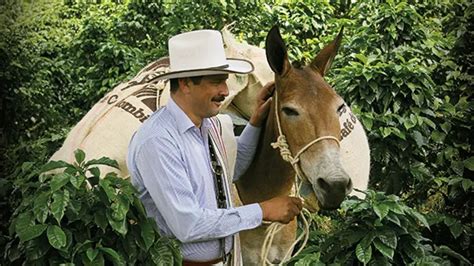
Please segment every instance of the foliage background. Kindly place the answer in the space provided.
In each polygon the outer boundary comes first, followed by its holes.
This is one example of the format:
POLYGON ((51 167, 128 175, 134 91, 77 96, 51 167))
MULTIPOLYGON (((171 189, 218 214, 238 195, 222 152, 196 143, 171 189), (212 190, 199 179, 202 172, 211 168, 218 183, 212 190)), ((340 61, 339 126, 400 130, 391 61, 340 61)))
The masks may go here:
POLYGON ((471 2, 462 0, 408 1, 375 0, 347 1, 343 0, 269 1, 113 1, 22 1, 6 0, 0 2, 0 108, 1 174, 4 178, 0 179, 0 250, 16 236, 7 232, 13 213, 23 199, 22 188, 39 181, 18 182, 26 177, 17 174, 26 161, 41 166, 58 149, 70 128, 109 90, 119 83, 130 78, 149 62, 166 54, 167 39, 180 32, 204 28, 218 29, 233 22, 233 33, 241 40, 262 47, 267 31, 275 24, 279 24, 292 60, 298 65, 307 62, 344 26, 343 44, 327 79, 352 107, 367 129, 372 154, 371 189, 387 193, 371 192, 366 200, 356 203, 349 201, 336 213, 323 213, 314 218, 311 242, 304 253, 292 262, 298 265, 338 262, 369 263, 466 263, 474 261, 472 251, 472 201, 474 161, 472 154, 473 25, 473 8, 471 2), (370 239, 357 238, 344 244, 338 252, 330 254, 323 249, 352 230, 348 221, 374 228, 378 235, 370 239), (398 224, 399 206, 404 206, 424 217, 398 224), (419 238, 404 241, 403 230, 419 233, 419 238), (395 236, 387 231, 401 227, 395 236), (398 239, 397 245, 383 239, 398 239), (415 242, 410 248, 402 243, 415 242))

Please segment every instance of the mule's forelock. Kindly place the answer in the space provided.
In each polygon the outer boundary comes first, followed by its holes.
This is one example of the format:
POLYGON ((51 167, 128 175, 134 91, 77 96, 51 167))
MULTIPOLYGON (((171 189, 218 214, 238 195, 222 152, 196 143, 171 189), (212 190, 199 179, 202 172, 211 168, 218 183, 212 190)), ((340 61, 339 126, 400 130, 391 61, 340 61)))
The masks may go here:
POLYGON ((274 25, 269 32, 266 39, 266 52, 267 60, 271 68, 276 75, 282 76, 287 73, 291 66, 288 59, 287 51, 286 46, 281 36, 278 26, 274 25))
POLYGON ((315 71, 319 73, 323 76, 327 73, 330 68, 333 61, 336 55, 342 39, 343 33, 343 28, 341 28, 340 32, 334 40, 322 49, 311 63, 310 65, 315 71))

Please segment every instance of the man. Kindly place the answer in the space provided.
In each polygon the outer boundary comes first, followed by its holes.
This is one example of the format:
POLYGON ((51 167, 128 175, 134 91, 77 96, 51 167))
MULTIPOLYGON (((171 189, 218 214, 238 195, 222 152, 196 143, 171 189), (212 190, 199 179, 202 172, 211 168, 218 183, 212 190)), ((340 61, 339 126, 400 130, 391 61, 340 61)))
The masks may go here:
MULTIPOLYGON (((226 177, 233 171, 225 159, 226 148, 222 136, 223 126, 216 117, 221 103, 229 93, 226 82, 229 73, 247 74, 253 71, 253 65, 246 60, 226 59, 220 32, 211 30, 201 30, 181 34, 169 39, 170 72, 157 77, 161 79, 171 79, 171 97, 167 105, 153 113, 134 135, 130 143, 127 164, 134 184, 140 192, 140 197, 148 212, 156 221, 162 234, 176 238, 182 243, 181 248, 184 259, 183 265, 211 265, 226 260, 233 247, 233 235, 240 231, 254 228, 260 225, 263 220, 288 223, 301 211, 302 203, 300 199, 292 197, 278 197, 263 202, 237 207, 231 207, 229 188, 226 177)), ((263 88, 255 111, 246 127, 238 139, 234 180, 244 173, 250 164, 256 149, 260 128, 268 113, 273 85, 269 84, 263 88)))

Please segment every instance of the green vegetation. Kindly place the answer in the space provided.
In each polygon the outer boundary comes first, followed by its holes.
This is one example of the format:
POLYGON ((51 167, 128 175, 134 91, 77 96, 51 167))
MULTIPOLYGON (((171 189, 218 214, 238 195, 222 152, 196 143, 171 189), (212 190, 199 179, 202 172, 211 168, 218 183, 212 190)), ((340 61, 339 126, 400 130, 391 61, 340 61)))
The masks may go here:
POLYGON ((71 265, 102 265, 107 261, 119 265, 153 264, 158 265, 181 265, 181 261, 178 243, 160 236, 154 220, 148 217, 134 187, 129 181, 111 172, 102 177, 98 165, 105 165, 118 168, 117 162, 104 157, 84 162, 85 154, 82 150, 76 150, 75 155, 76 162, 72 165, 62 161, 52 161, 35 170, 31 163, 25 163, 18 174, 15 186, 21 188, 22 201, 16 210, 10 228, 10 234, 17 237, 6 246, 6 254, 10 262, 23 261, 27 264, 57 265, 67 263, 71 265), (50 172, 57 169, 64 169, 56 174, 50 172))
MULTIPOLYGON (((28 260, 37 264, 58 262, 84 264, 95 260, 123 263, 164 261, 169 264, 180 260, 174 242, 161 237, 144 215, 130 184, 110 174, 103 174, 104 179, 93 181, 101 174, 80 159, 82 153, 78 150, 76 164, 46 163, 54 151, 58 149, 70 128, 108 91, 120 82, 129 79, 149 62, 166 54, 166 42, 169 37, 182 31, 205 28, 220 28, 234 22, 232 32, 240 39, 262 47, 267 31, 275 24, 279 24, 293 61, 305 63, 344 26, 344 40, 327 79, 349 104, 367 129, 372 155, 371 181, 366 200, 347 199, 339 212, 323 212, 313 217, 310 242, 303 253, 290 263, 296 265, 308 265, 337 263, 383 265, 387 264, 440 265, 468 264, 474 261, 472 211, 474 158, 472 152, 473 32, 473 7, 470 1, 459 0, 413 1, 374 0, 348 1, 259 1, 114 1, 21 1, 7 0, 0 2, 0 107, 1 175, 7 178, 0 179, 0 249, 6 251, 0 259, 2 265, 28 260), (41 170, 55 165, 63 168, 58 174, 41 174, 41 170), (123 245, 127 239, 136 245, 131 256, 123 245), (143 230, 154 231, 154 239, 142 239, 143 230), (157 250, 168 250, 164 258, 151 255, 157 250), (101 209, 107 220, 95 218, 97 207, 101 209), (116 194, 106 193, 110 187, 117 188, 116 194), (90 234, 76 235, 78 229, 85 230, 90 234)), ((95 163, 113 163, 106 159, 97 159, 95 163)))

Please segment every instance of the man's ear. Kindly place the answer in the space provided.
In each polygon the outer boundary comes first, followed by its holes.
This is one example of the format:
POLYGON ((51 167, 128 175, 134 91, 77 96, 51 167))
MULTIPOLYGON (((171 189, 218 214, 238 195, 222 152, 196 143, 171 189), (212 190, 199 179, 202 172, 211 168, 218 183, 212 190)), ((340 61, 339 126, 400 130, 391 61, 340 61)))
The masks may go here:
POLYGON ((189 83, 190 83, 190 79, 188 78, 178 78, 178 80, 179 90, 180 90, 185 94, 189 94, 190 90, 189 83))
POLYGON ((274 25, 269 32, 266 39, 266 54, 267 60, 271 68, 275 74, 281 76, 285 74, 289 71, 291 67, 290 63, 288 59, 286 47, 284 42, 281 36, 278 26, 274 25))
POLYGON ((341 42, 342 37, 343 33, 343 28, 342 28, 337 36, 332 42, 322 49, 311 63, 311 66, 313 69, 321 74, 321 76, 325 76, 328 71, 329 70, 334 59, 336 55, 341 42))

